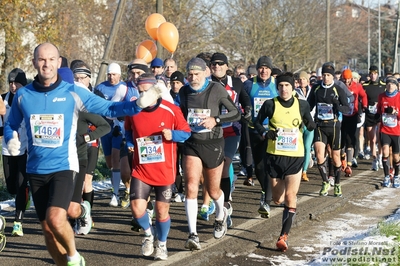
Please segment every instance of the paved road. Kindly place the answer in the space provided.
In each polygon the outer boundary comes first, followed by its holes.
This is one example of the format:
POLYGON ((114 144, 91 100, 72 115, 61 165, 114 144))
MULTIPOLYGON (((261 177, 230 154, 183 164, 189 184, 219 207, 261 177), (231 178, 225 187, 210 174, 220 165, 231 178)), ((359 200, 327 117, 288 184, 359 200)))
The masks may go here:
MULTIPOLYGON (((152 257, 146 258, 142 257, 140 253, 142 234, 130 230, 131 210, 108 207, 109 193, 105 192, 97 193, 93 210, 93 218, 96 225, 88 236, 76 236, 77 248, 86 259, 88 265, 168 265, 172 264, 187 265, 256 265, 260 262, 256 259, 251 259, 248 255, 252 253, 267 257, 272 257, 282 254, 275 250, 275 242, 280 231, 282 210, 281 206, 272 206, 272 217, 268 219, 260 218, 257 212, 260 194, 260 188, 258 184, 253 187, 242 186, 243 178, 239 178, 233 197, 233 218, 234 226, 223 239, 216 241, 212 236, 212 221, 198 221, 198 231, 202 247, 201 251, 192 252, 184 249, 184 244, 187 238, 187 226, 183 203, 172 203, 171 208, 172 227, 168 239, 169 260, 165 262, 154 262, 152 257)), ((326 197, 319 197, 318 192, 320 188, 321 181, 315 167, 309 171, 310 182, 302 183, 298 197, 298 207, 296 219, 290 235, 290 248, 300 244, 306 239, 313 239, 310 225, 309 214, 311 213, 322 221, 331 219, 343 211, 356 209, 348 204, 356 200, 361 200, 380 187, 382 171, 376 172, 369 171, 370 161, 359 162, 359 167, 350 178, 343 178, 343 198, 333 198, 333 191, 326 197)), ((39 224, 33 210, 29 210, 26 215, 24 223, 24 237, 11 237, 12 213, 7 216, 7 246, 0 255, 1 265, 28 265, 32 266, 53 264, 45 248, 39 224)), ((392 206, 373 215, 380 218, 391 213, 397 206, 392 206)), ((296 260, 296 253, 290 249, 285 255, 296 260)), ((269 261, 263 261, 263 265, 280 265, 269 261)))

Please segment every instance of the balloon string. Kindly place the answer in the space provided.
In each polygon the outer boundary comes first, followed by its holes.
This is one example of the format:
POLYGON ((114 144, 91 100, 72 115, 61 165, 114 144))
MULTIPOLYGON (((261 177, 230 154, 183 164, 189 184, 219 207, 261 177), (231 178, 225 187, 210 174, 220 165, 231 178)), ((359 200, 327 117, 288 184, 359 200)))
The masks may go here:
POLYGON ((173 59, 173 57, 174 53, 172 53, 170 58, 173 59))

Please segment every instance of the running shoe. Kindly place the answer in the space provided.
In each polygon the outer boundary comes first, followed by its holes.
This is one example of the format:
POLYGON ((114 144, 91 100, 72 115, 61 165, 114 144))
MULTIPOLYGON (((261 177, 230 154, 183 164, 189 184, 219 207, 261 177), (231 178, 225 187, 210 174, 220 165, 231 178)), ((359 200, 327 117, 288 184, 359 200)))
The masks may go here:
POLYGON ((352 166, 353 168, 357 168, 358 166, 358 164, 356 158, 353 158, 352 162, 352 166))
POLYGON ((0 234, 4 234, 4 232, 6 225, 6 221, 4 217, 0 215, 0 234))
POLYGON ((382 185, 384 187, 390 187, 391 180, 389 175, 387 175, 386 177, 385 175, 382 185))
POLYGON ((308 182, 309 180, 306 172, 303 172, 302 175, 302 179, 301 180, 305 182, 308 182))
POLYGON ((168 258, 168 253, 167 248, 165 244, 161 245, 162 244, 157 243, 155 249, 155 255, 154 260, 167 260, 168 258))
POLYGON ((142 229, 143 228, 139 225, 134 217, 132 217, 131 224, 131 230, 133 231, 140 232, 142 229))
POLYGON ((201 207, 200 212, 198 214, 198 218, 203 220, 205 221, 209 221, 209 213, 208 215, 209 208, 207 207, 201 207))
POLYGON ((364 159, 365 157, 364 152, 362 151, 360 151, 358 155, 359 160, 360 159, 364 159))
POLYGON ((123 198, 121 200, 121 207, 124 209, 128 208, 130 205, 130 193, 126 190, 125 190, 123 198))
POLYGON ((329 176, 328 179, 328 183, 329 181, 330 186, 334 186, 335 182, 335 180, 333 176, 329 176))
POLYGON ((117 207, 119 203, 119 197, 115 194, 113 192, 111 200, 109 204, 109 206, 113 207, 117 207))
POLYGON ((152 235, 147 236, 145 235, 142 241, 142 255, 145 256, 149 256, 153 254, 154 250, 154 236, 152 235))
POLYGON ((208 211, 208 215, 211 215, 215 213, 216 209, 215 202, 211 199, 210 199, 208 211))
POLYGON ((393 179, 393 187, 395 188, 399 188, 400 186, 400 180, 399 176, 394 176, 393 179))
POLYGON ((369 153, 366 153, 364 157, 364 159, 369 160, 370 160, 370 156, 371 157, 369 153))
POLYGON ((339 184, 335 184, 334 187, 334 196, 337 197, 342 197, 342 192, 341 185, 339 184))
POLYGON ((243 183, 243 185, 250 186, 254 186, 255 185, 253 179, 251 178, 247 178, 243 183))
POLYGON ((260 207, 259 205, 258 213, 262 215, 260 216, 263 218, 269 218, 270 216, 270 206, 266 203, 265 198, 265 192, 262 191, 261 193, 260 202, 260 207))
POLYGON ((85 264, 85 260, 81 255, 80 258, 78 260, 74 261, 68 261, 67 266, 83 266, 87 265, 85 264))
POLYGON ((6 222, 4 217, 0 215, 0 253, 3 250, 6 245, 6 236, 4 235, 4 231, 6 226, 6 222))
POLYGON ((220 239, 225 236, 225 235, 227 231, 227 223, 228 211, 226 207, 223 207, 223 209, 224 215, 222 220, 215 220, 214 225, 214 238, 219 239, 220 239))
POLYGON ((175 193, 175 194, 171 200, 173 202, 184 202, 185 200, 185 195, 182 193, 175 193))
POLYGON ((93 224, 91 214, 91 207, 89 202, 87 201, 85 201, 81 204, 85 211, 85 213, 82 218, 77 219, 77 225, 76 234, 83 235, 85 235, 89 233, 91 229, 93 224))
POLYGON ((378 171, 378 160, 377 159, 373 159, 372 164, 372 170, 374 171, 378 171))
POLYGON ((185 244, 185 248, 191 250, 200 250, 201 248, 200 242, 197 234, 191 233, 188 238, 188 239, 185 244))
POLYGON ((308 168, 312 168, 314 165, 314 161, 312 155, 312 153, 310 153, 310 159, 309 163, 308 168))
POLYGON ((13 236, 18 236, 22 237, 23 235, 23 230, 21 222, 17 222, 15 221, 13 226, 12 235, 13 236))
POLYGON ((345 171, 345 177, 351 177, 352 173, 352 171, 351 166, 348 165, 345 169, 344 173, 345 171))
POLYGON ((244 167, 239 171, 238 176, 246 176, 247 174, 247 172, 245 168, 244 167))
POLYGON ((283 252, 287 251, 288 247, 288 243, 287 238, 288 240, 288 236, 289 235, 285 234, 281 236, 280 236, 276 244, 278 250, 283 252))
POLYGON ((228 212, 227 221, 227 227, 228 229, 233 227, 233 223, 232 218, 231 216, 233 212, 233 208, 230 202, 226 203, 228 204, 228 209, 227 207, 228 212))
POLYGON ((328 191, 330 188, 330 182, 322 182, 322 187, 319 193, 320 196, 326 196, 328 195, 328 191))
POLYGON ((378 161, 378 167, 381 169, 383 169, 383 165, 382 158, 379 158, 378 161))

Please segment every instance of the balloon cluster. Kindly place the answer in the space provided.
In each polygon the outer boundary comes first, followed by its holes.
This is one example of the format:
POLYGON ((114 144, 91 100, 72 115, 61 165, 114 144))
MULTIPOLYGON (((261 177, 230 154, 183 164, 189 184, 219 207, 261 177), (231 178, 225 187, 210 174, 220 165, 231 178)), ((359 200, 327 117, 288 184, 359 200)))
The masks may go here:
POLYGON ((161 14, 157 13, 153 13, 147 17, 145 24, 146 31, 154 41, 153 40, 146 40, 140 43, 136 49, 136 58, 144 59, 148 64, 156 57, 157 51, 157 47, 155 41, 159 41, 162 46, 172 54, 176 51, 179 39, 179 34, 177 29, 173 23, 167 22, 161 14))

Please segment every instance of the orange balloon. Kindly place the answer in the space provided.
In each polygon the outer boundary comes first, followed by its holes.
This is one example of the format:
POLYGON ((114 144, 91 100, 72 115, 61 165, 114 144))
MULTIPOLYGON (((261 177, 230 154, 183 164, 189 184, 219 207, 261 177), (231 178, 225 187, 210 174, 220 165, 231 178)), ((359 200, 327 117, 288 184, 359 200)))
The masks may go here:
POLYGON ((160 25, 165 22, 166 22, 166 19, 161 14, 157 13, 153 13, 147 17, 145 24, 145 27, 147 32, 152 38, 153 39, 157 41, 158 36, 157 35, 157 30, 160 25))
POLYGON ((169 51, 169 52, 174 53, 177 47, 179 40, 179 34, 177 29, 174 24, 173 24, 169 22, 163 22, 159 27, 157 31, 158 40, 163 47, 169 51))
POLYGON ((136 49, 136 58, 139 58, 144 60, 148 63, 149 63, 156 57, 157 51, 157 47, 155 43, 151 40, 145 40, 138 45, 136 49))

